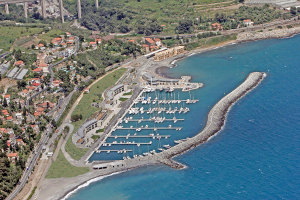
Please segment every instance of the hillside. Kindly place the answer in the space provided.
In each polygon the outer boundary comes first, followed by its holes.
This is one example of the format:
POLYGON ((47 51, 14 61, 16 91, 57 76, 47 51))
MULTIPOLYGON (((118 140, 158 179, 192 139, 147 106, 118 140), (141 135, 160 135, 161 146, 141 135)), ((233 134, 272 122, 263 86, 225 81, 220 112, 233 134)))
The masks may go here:
MULTIPOLYGON (((154 34, 163 31, 163 33, 174 33, 174 32, 180 21, 189 19, 193 20, 201 18, 204 19, 212 17, 220 10, 224 13, 233 13, 238 7, 236 1, 230 0, 149 0, 107 0, 99 1, 100 6, 98 10, 95 10, 94 4, 94 0, 82 0, 83 17, 81 21, 82 24, 90 29, 111 32, 127 32, 133 30, 138 33, 146 34, 149 33, 154 34)), ((69 0, 64 3, 65 8, 74 14, 77 15, 76 6, 76 0, 69 0)))

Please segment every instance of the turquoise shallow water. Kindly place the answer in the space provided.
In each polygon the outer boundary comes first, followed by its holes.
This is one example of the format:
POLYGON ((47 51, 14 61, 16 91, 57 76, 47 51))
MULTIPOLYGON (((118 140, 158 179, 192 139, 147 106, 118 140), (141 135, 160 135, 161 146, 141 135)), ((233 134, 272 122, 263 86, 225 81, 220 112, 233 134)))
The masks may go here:
POLYGON ((203 127, 208 111, 219 99, 239 85, 251 71, 266 71, 268 75, 261 85, 238 102, 231 110, 224 130, 211 140, 195 149, 177 158, 177 160, 188 165, 188 169, 179 171, 163 166, 146 167, 107 178, 101 181, 93 183, 87 187, 80 190, 68 199, 73 200, 96 200, 107 199, 111 200, 122 199, 168 199, 172 200, 191 199, 300 199, 300 100, 300 93, 299 89, 300 81, 300 35, 289 39, 260 41, 230 46, 190 57, 178 63, 178 67, 168 70, 172 76, 193 75, 193 81, 205 82, 205 87, 195 92, 195 97, 201 101, 194 105, 185 122, 183 131, 185 135, 192 135, 198 133, 203 127))

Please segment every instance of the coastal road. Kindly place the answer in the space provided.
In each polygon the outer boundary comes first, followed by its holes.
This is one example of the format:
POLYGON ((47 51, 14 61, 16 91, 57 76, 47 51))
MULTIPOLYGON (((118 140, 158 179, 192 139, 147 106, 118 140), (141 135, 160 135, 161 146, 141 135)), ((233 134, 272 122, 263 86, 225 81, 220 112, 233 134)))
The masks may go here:
MULTIPOLYGON (((24 173, 18 184, 11 194, 7 197, 7 200, 13 200, 20 191, 22 190, 26 183, 42 152, 43 148, 43 146, 47 144, 48 142, 50 133, 53 131, 53 127, 52 127, 51 123, 47 125, 45 133, 42 136, 40 141, 36 147, 34 151, 34 154, 30 161, 28 161, 29 164, 24 173)), ((47 87, 46 87, 41 91, 38 92, 29 98, 26 102, 26 107, 28 108, 30 100, 38 95, 42 92, 46 90, 52 83, 54 78, 54 74, 52 68, 57 65, 65 61, 71 57, 72 56, 70 56, 60 61, 50 65, 48 68, 51 75, 51 77, 47 87)), ((76 55, 79 49, 79 39, 76 35, 75 40, 75 50, 74 54, 76 55)), ((61 112, 57 117, 57 121, 63 112, 62 110, 61 112)), ((53 134, 54 139, 57 135, 58 134, 53 134)), ((72 97, 69 97, 69 101, 70 99, 72 97)))
POLYGON ((23 175, 15 189, 7 198, 7 200, 13 200, 16 196, 23 188, 27 182, 28 179, 39 158, 40 154, 42 151, 43 146, 46 144, 49 138, 49 135, 52 131, 52 127, 49 123, 44 134, 36 148, 35 148, 33 156, 23 175))

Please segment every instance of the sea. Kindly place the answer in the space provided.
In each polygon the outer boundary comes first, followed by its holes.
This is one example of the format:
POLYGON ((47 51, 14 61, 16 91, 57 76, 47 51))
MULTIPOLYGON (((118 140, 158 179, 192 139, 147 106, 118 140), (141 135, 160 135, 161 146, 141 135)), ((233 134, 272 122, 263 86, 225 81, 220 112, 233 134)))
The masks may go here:
POLYGON ((194 82, 203 82, 206 86, 193 92, 194 97, 200 99, 198 103, 191 106, 191 110, 183 124, 182 134, 186 136, 192 136, 200 132, 205 125, 207 114, 214 104, 244 81, 250 72, 257 71, 267 72, 267 77, 260 85, 237 102, 229 112, 225 127, 217 135, 207 142, 174 159, 188 166, 185 170, 176 170, 162 165, 145 167, 114 175, 92 183, 80 189, 70 196, 68 200, 159 200, 167 200, 232 199, 244 200, 249 199, 285 199, 296 200, 300 198, 300 63, 300 36, 285 39, 272 39, 245 43, 228 46, 192 56, 178 62, 176 67, 166 70, 167 74, 172 77, 178 77, 189 74, 194 82))

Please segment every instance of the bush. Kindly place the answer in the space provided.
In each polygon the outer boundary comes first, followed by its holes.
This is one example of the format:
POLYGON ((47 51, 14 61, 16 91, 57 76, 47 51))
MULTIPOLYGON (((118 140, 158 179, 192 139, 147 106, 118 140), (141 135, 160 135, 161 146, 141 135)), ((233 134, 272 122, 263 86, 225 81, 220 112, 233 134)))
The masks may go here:
POLYGON ((71 117, 71 121, 74 122, 78 121, 82 119, 82 115, 80 114, 73 114, 71 117))

